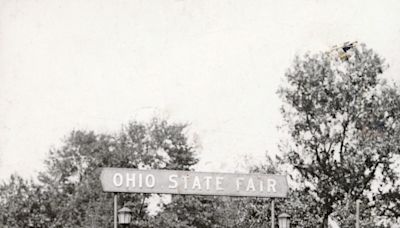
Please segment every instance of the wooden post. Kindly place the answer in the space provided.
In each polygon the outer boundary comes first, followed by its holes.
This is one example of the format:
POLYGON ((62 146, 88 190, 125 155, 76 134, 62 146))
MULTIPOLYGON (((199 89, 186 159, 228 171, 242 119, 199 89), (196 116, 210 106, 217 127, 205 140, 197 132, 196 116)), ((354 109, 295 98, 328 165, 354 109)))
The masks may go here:
POLYGON ((360 200, 357 200, 356 203, 356 228, 360 228, 360 200))
POLYGON ((118 205, 116 204, 118 204, 117 200, 118 202, 117 196, 118 198, 117 193, 114 193, 114 228, 117 228, 118 224, 117 226, 117 209, 118 205))
POLYGON ((274 199, 272 199, 271 204, 271 228, 275 228, 275 203, 274 199))

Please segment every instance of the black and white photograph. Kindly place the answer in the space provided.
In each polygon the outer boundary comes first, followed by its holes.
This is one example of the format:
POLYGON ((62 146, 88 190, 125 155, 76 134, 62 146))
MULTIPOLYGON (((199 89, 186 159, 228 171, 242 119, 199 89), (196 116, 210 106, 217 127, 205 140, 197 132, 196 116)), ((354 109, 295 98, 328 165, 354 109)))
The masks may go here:
POLYGON ((0 228, 400 228, 400 1, 396 0, 77 0, 0 0, 0 228))

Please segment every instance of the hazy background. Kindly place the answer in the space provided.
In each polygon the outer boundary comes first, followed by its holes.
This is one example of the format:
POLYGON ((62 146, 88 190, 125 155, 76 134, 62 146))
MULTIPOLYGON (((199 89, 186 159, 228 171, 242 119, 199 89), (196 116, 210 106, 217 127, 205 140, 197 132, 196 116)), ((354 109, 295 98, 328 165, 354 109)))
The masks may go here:
POLYGON ((279 111, 280 101, 276 91, 295 55, 307 52, 326 51, 332 46, 347 41, 363 42, 383 56, 391 67, 384 73, 385 77, 400 81, 400 1, 326 1, 310 0, 288 1, 160 0, 113 1, 95 0, 0 0, 0 180, 4 180, 12 173, 16 172, 26 177, 33 176, 43 168, 43 161, 51 147, 57 147, 65 136, 73 129, 83 129, 114 133, 130 120, 147 120, 154 115, 165 117, 172 121, 182 121, 191 123, 189 132, 197 134, 201 144, 199 169, 210 171, 233 171, 247 154, 259 159, 267 151, 271 154, 279 153, 276 145, 283 135, 275 128, 281 120, 279 111))

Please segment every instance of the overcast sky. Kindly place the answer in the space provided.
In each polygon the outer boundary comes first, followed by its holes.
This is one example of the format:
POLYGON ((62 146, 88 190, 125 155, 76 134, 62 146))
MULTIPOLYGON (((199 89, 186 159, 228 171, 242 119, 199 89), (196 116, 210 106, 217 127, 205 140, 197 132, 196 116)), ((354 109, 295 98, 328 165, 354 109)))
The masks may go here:
POLYGON ((190 132, 196 132, 202 145, 200 169, 212 171, 232 171, 243 156, 247 154, 259 158, 267 151, 271 154, 278 153, 277 145, 279 138, 284 136, 276 128, 281 120, 279 109, 281 103, 276 91, 293 59, 296 54, 329 50, 331 46, 348 41, 364 42, 385 58, 391 67, 385 72, 385 77, 400 81, 400 34, 400 1, 322 1, 313 0, 283 1, 168 0, 114 1, 94 0, 0 0, 0 181, 15 172, 28 178, 43 169, 43 162, 50 148, 59 145, 62 139, 73 129, 85 129, 100 132, 115 132, 130 120, 145 120, 154 115, 159 115, 174 121, 190 122, 190 132))

